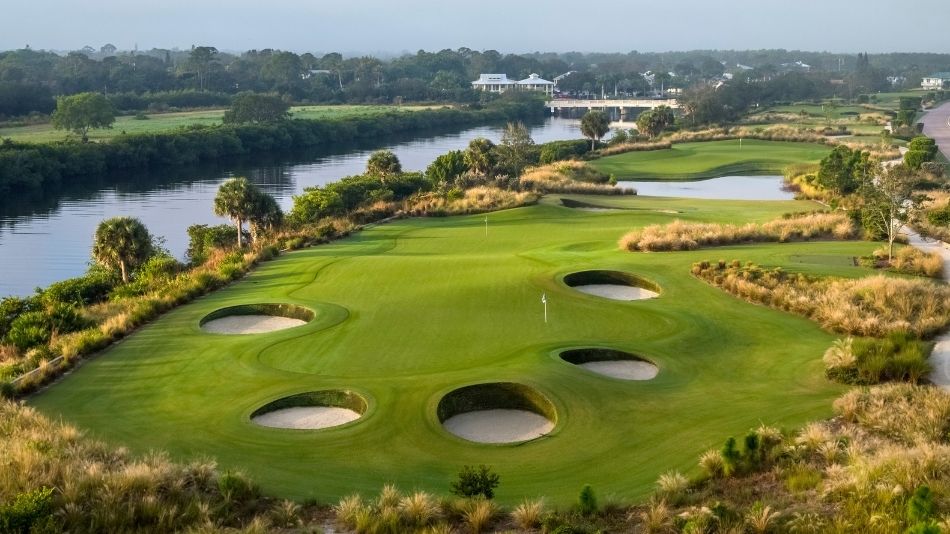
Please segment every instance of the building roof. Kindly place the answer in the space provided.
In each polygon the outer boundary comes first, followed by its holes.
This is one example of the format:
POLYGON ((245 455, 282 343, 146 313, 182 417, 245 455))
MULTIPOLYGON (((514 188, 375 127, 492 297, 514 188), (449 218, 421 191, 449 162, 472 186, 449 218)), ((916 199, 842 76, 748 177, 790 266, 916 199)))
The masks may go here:
POLYGON ((950 72, 938 72, 926 77, 927 78, 937 78, 945 80, 950 80, 950 72))
POLYGON ((483 74, 480 75, 478 80, 472 82, 472 84, 484 85, 515 84, 519 82, 508 79, 506 74, 483 74))
POLYGON ((554 82, 543 79, 536 73, 531 73, 528 78, 516 82, 520 85, 555 85, 554 82))

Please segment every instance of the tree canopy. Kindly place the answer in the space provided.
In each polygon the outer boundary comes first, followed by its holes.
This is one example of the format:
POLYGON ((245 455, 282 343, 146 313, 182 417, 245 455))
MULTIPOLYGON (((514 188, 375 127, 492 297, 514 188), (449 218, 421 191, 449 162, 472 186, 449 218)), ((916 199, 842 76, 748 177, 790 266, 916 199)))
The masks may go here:
POLYGON ((54 128, 67 130, 80 135, 83 142, 87 142, 89 130, 95 128, 111 128, 115 120, 115 109, 109 100, 101 94, 89 92, 68 96, 58 97, 55 110, 52 116, 52 123, 54 128))
POLYGON ((216 215, 230 218, 235 224, 237 231, 237 241, 238 247, 243 247, 243 223, 255 216, 260 208, 259 197, 262 193, 255 185, 245 178, 241 177, 225 181, 220 187, 214 201, 213 211, 216 215))
POLYGON ((587 113, 582 117, 580 126, 582 134, 589 139, 591 139, 591 150, 596 149, 596 142, 600 140, 609 130, 609 119, 605 113, 601 111, 593 110, 587 113))
POLYGON ((235 96, 230 107, 225 113, 222 121, 226 124, 273 123, 289 118, 289 104, 278 96, 248 92, 244 92, 235 96))
POLYGON ((385 181, 386 178, 402 172, 401 164, 398 158, 392 151, 386 150, 380 150, 372 153, 367 161, 366 172, 367 174, 379 177, 385 181))
POLYGON ((636 122, 638 131, 644 134, 654 138, 661 134, 667 127, 673 124, 675 118, 672 109, 666 106, 660 106, 654 109, 642 112, 638 117, 636 122))
POLYGON ((130 217, 114 217, 101 222, 95 232, 92 254, 96 263, 112 271, 118 270, 124 283, 128 282, 130 272, 143 263, 154 254, 155 250, 154 240, 148 230, 140 220, 130 217))

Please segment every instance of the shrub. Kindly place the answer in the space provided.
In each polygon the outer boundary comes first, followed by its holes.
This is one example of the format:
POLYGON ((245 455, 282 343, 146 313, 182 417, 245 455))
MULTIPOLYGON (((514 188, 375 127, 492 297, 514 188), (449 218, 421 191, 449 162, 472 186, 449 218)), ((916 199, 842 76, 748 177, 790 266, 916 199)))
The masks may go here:
POLYGON ((59 531, 54 524, 53 511, 53 488, 44 487, 35 490, 17 494, 11 503, 0 506, 0 533, 22 534, 59 531))
POLYGON ((584 485, 578 497, 578 509, 581 514, 587 516, 597 513, 599 508, 596 495, 591 486, 589 484, 584 485))
POLYGON ((48 343, 52 334, 51 326, 48 318, 45 313, 39 311, 25 312, 12 321, 6 340, 13 345, 22 351, 48 343))
POLYGON ((831 378, 845 383, 865 385, 876 384, 886 381, 902 381, 917 383, 932 370, 928 360, 928 351, 922 342, 904 333, 898 332, 889 335, 883 340, 875 339, 839 340, 825 354, 826 374, 831 378))
POLYGON ((64 303, 79 306, 100 302, 106 299, 110 290, 114 287, 116 279, 108 273, 103 271, 94 271, 81 277, 72 278, 50 284, 47 288, 40 293, 41 298, 48 302, 64 303))
POLYGON ((456 495, 463 497, 476 497, 480 496, 486 499, 493 499, 494 493, 500 482, 500 476, 492 471, 490 467, 486 465, 473 466, 465 465, 458 474, 456 479, 451 485, 451 492, 456 495))

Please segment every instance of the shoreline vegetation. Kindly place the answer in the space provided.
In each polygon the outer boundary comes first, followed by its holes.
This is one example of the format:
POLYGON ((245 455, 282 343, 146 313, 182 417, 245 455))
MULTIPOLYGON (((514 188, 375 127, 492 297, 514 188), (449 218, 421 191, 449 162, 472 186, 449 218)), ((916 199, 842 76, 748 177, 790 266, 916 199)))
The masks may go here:
POLYGON ((409 113, 397 111, 338 119, 292 119, 263 124, 192 126, 168 132, 121 135, 103 143, 64 142, 39 144, 21 143, 5 140, 0 143, 0 194, 54 189, 65 181, 73 181, 114 171, 190 165, 222 158, 314 147, 374 138, 384 133, 398 133, 434 127, 461 126, 492 122, 525 120, 542 116, 544 111, 541 101, 535 98, 517 98, 500 98, 481 108, 470 106, 430 110, 424 109, 409 113))

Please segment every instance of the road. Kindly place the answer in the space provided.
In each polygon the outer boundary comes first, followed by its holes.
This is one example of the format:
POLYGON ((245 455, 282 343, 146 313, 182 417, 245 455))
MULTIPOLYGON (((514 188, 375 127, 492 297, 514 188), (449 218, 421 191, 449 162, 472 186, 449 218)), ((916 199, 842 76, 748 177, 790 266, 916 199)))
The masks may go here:
POLYGON ((921 121, 924 125, 923 133, 929 137, 935 139, 937 144, 944 156, 950 159, 950 101, 943 104, 927 112, 921 121))

